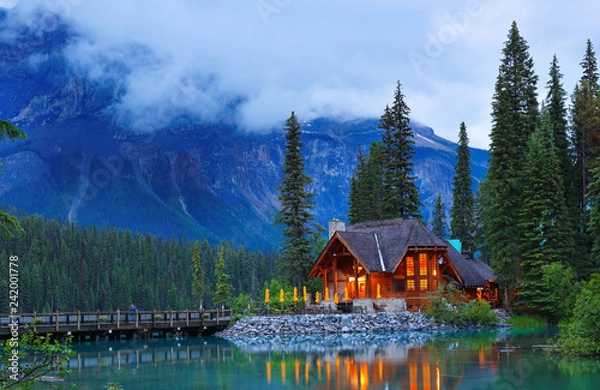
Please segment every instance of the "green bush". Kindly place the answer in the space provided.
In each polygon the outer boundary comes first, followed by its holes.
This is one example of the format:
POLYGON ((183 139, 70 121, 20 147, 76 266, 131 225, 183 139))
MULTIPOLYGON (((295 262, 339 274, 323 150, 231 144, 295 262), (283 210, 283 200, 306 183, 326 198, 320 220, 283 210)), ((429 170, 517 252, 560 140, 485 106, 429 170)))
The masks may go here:
POLYGON ((560 331, 558 341, 562 348, 563 353, 573 356, 594 357, 600 357, 600 274, 594 274, 589 282, 583 284, 582 290, 577 297, 572 317, 566 322, 559 324, 560 331))
POLYGON ((543 317, 535 315, 514 315, 506 320, 506 323, 510 324, 516 327, 528 327, 547 326, 549 322, 543 317))
POLYGON ((436 291, 428 295, 430 302, 426 309, 426 313, 435 319, 435 321, 442 324, 463 325, 474 324, 487 326, 492 325, 498 322, 498 318, 492 310, 490 305, 487 301, 477 300, 473 300, 469 301, 467 294, 459 290, 453 285, 448 283, 444 283, 438 287, 436 291))

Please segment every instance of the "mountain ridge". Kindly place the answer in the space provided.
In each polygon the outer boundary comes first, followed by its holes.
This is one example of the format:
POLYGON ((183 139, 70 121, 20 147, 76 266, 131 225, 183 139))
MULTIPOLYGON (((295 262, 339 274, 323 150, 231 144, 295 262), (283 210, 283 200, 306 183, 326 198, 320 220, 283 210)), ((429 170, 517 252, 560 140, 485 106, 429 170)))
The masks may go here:
MULTIPOLYGON (((4 12, 0 19, 0 83, 0 117, 11 120, 28 134, 28 140, 0 145, 0 159, 4 175, 0 175, 0 201, 30 213, 37 213, 49 218, 68 219, 83 225, 109 225, 167 236, 205 237, 213 242, 226 239, 251 247, 266 249, 276 248, 281 238, 280 228, 272 225, 279 204, 276 189, 280 182, 285 145, 283 125, 254 132, 241 130, 235 123, 235 101, 226 103, 222 110, 231 114, 231 118, 219 121, 205 122, 189 117, 176 101, 169 105, 157 107, 157 115, 178 118, 158 130, 147 132, 131 132, 113 108, 125 92, 115 76, 110 82, 98 80, 87 72, 70 65, 64 50, 77 36, 66 25, 58 23, 52 30, 40 33, 27 26, 13 32, 4 12)), ((306 172, 313 180, 309 190, 315 193, 316 205, 313 212, 322 226, 331 218, 346 218, 348 207, 349 182, 356 166, 358 146, 366 152, 372 141, 382 139, 376 118, 350 119, 319 118, 301 123, 306 172)), ((449 211, 456 144, 437 136, 433 129, 414 121, 415 147, 414 167, 427 221, 437 193, 441 193, 449 211)), ((471 149, 474 186, 484 177, 489 156, 485 150, 471 149)), ((127 72, 125 64, 111 62, 109 72, 127 72)))

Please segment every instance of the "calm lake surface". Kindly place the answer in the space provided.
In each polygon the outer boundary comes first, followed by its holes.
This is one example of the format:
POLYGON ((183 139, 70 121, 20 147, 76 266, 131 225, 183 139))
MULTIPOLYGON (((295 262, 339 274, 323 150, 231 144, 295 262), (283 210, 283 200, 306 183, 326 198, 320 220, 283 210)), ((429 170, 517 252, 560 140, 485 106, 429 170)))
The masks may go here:
POLYGON ((216 337, 174 340, 107 342, 74 345, 77 353, 71 361, 72 373, 66 381, 67 387, 72 383, 79 389, 102 389, 112 382, 126 389, 383 389, 435 390, 452 389, 600 389, 600 361, 588 360, 567 361, 550 356, 541 346, 553 335, 551 329, 539 329, 489 330, 476 332, 441 334, 421 333, 331 335, 224 339, 216 337))

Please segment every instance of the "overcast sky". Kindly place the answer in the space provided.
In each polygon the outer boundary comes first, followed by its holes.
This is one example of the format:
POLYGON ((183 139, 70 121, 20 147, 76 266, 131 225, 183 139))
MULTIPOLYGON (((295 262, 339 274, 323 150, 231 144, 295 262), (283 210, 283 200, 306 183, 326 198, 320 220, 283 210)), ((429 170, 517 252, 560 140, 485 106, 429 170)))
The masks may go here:
MULTIPOLYGON (((235 116, 236 123, 251 130, 269 128, 286 119, 293 109, 302 121, 320 116, 359 117, 379 117, 392 98, 397 79, 401 82, 412 119, 432 127, 438 135, 456 141, 460 122, 465 121, 472 147, 488 148, 491 102, 502 49, 513 19, 529 44, 540 81, 538 96, 543 98, 551 56, 556 53, 563 73, 565 90, 570 94, 581 74, 580 64, 588 37, 595 43, 600 37, 600 3, 590 0, 450 0, 446 1, 366 0, 0 0, 0 6, 11 7, 22 21, 30 20, 32 9, 41 2, 46 15, 58 14, 72 24, 83 37, 64 52, 71 64, 99 80, 118 80, 127 92, 114 108, 116 114, 132 127, 141 130, 168 124, 172 117, 185 113, 199 120, 218 120, 228 113, 225 107, 242 102, 235 116), (130 70, 122 75, 106 65, 117 61, 130 70)), ((44 29, 52 29, 52 21, 48 19, 44 29)))

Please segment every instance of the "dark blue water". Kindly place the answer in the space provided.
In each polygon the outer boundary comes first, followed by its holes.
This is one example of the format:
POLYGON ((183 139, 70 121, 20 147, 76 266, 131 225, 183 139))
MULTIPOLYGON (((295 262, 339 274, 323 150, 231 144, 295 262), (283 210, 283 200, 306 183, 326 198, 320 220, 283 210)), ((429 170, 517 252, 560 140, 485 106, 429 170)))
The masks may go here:
POLYGON ((114 382, 125 389, 391 389, 428 390, 459 389, 600 389, 600 362, 592 360, 563 360, 550 353, 544 346, 552 335, 548 329, 529 330, 489 331, 447 334, 409 333, 386 334, 332 335, 294 337, 271 337, 224 339, 216 337, 175 340, 109 342, 75 345, 76 353, 71 362, 72 372, 65 385, 75 384, 78 389, 101 389, 114 382))

